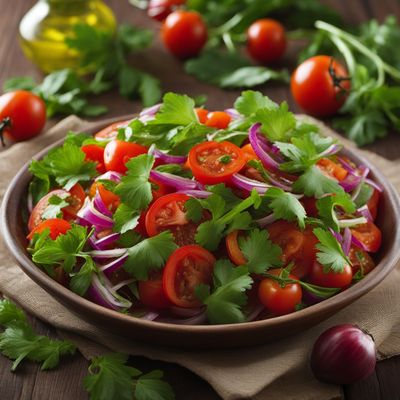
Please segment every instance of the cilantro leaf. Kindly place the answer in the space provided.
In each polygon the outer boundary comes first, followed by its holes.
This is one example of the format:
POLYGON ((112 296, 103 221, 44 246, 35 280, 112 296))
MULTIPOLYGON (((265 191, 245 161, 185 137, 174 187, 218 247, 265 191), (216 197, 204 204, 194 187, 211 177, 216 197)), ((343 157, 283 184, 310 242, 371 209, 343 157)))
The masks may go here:
POLYGON ((213 251, 217 249, 222 238, 224 234, 224 231, 227 225, 217 220, 209 220, 211 221, 206 221, 199 225, 195 237, 196 242, 201 246, 211 251, 213 251))
POLYGON ((267 109, 273 109, 279 106, 271 100, 266 96, 265 96, 260 92, 248 90, 241 93, 241 96, 237 98, 234 104, 235 109, 241 114, 247 117, 254 115, 258 110, 266 108, 267 109))
POLYGON ((122 202, 137 210, 145 209, 150 203, 152 199, 151 183, 149 181, 150 172, 154 163, 154 157, 147 154, 143 154, 130 159, 126 164, 128 170, 126 176, 122 177, 121 182, 115 187, 115 193, 120 196, 122 202))
POLYGON ((26 322, 26 317, 24 312, 19 308, 14 303, 7 299, 4 299, 0 300, 0 324, 3 325, 7 326, 10 322, 20 321, 21 322, 26 322))
POLYGON ((47 207, 45 209, 42 214, 42 219, 44 220, 58 218, 62 217, 63 213, 62 212, 62 208, 69 206, 69 204, 65 199, 69 197, 69 195, 70 194, 66 193, 61 195, 54 195, 49 198, 47 207))
POLYGON ((173 391, 170 385, 166 382, 162 380, 163 376, 163 372, 159 370, 155 370, 150 372, 139 377, 136 383, 134 395, 136 400, 171 400, 175 399, 173 391))
POLYGON ((224 201, 226 205, 227 209, 231 209, 237 205, 242 201, 242 199, 236 196, 231 189, 226 186, 222 183, 216 185, 206 186, 207 190, 216 195, 220 196, 224 201))
POLYGON ((363 182, 360 188, 360 191, 357 196, 354 200, 354 202, 357 208, 359 208, 363 206, 368 202, 372 195, 374 191, 374 189, 369 185, 363 182))
POLYGON ((338 194, 323 197, 317 200, 316 204, 318 211, 319 215, 326 226, 331 228, 337 232, 340 231, 338 218, 334 208, 339 207, 347 213, 354 213, 356 209, 355 205, 350 196, 346 192, 336 193, 338 194))
POLYGON ((298 224, 301 229, 305 229, 305 224, 306 212, 303 206, 300 202, 292 193, 286 192, 279 188, 273 187, 268 189, 264 196, 268 199, 271 199, 269 206, 273 211, 274 216, 278 219, 284 219, 288 221, 292 221, 297 220, 298 224))
POLYGON ((174 242, 173 234, 168 231, 164 231, 157 235, 146 239, 145 239, 128 249, 128 258, 124 265, 124 269, 134 277, 140 280, 144 280, 148 279, 148 274, 151 270, 158 269, 165 265, 167 260, 173 251, 177 249, 177 246, 174 242))
POLYGON ((200 201, 195 198, 191 198, 186 201, 184 205, 186 212, 186 218, 196 223, 199 223, 203 215, 203 208, 200 201))
POLYGON ((293 185, 293 190, 298 193, 304 193, 306 196, 319 198, 326 194, 338 193, 342 193, 343 189, 334 179, 330 178, 323 174, 319 168, 314 165, 314 166, 308 168, 298 179, 293 185))
POLYGON ((241 250, 247 261, 246 265, 250 273, 261 274, 273 267, 280 267, 282 264, 281 258, 282 250, 278 245, 272 243, 266 230, 255 229, 250 231, 246 237, 239 237, 239 245, 241 250))
POLYGON ((77 273, 70 273, 71 278, 70 283, 70 289, 81 296, 85 295, 92 281, 92 277, 98 270, 96 265, 91 257, 87 256, 83 265, 82 265, 77 273))
POLYGON ((245 317, 241 307, 245 305, 247 301, 247 297, 245 292, 251 288, 253 281, 249 274, 248 270, 245 266, 236 267, 228 260, 218 260, 215 264, 213 273, 214 289, 210 293, 210 287, 206 285, 199 285, 196 289, 196 294, 201 301, 207 306, 207 318, 211 324, 218 324, 237 323, 245 321, 245 317))
POLYGON ((135 228, 138 225, 140 216, 141 214, 136 210, 123 203, 121 203, 118 207, 113 216, 114 223, 113 230, 116 232, 124 233, 135 228))
POLYGON ((327 272, 331 270, 338 273, 343 272, 345 265, 351 265, 350 260, 345 255, 341 246, 337 240, 332 233, 328 231, 321 228, 315 228, 313 231, 319 242, 316 246, 318 250, 320 250, 317 254, 317 259, 324 267, 324 271, 327 272))

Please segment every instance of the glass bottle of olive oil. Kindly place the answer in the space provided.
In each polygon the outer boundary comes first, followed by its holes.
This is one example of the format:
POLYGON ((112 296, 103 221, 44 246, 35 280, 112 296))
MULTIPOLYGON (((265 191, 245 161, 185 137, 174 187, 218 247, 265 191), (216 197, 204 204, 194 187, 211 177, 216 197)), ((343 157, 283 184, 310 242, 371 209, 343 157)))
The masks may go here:
POLYGON ((73 32, 75 24, 87 24, 97 29, 105 31, 114 32, 116 28, 116 23, 114 15, 108 6, 101 0, 39 0, 37 4, 25 15, 21 21, 19 29, 22 48, 26 56, 31 60, 42 70, 47 73, 64 68, 71 68, 77 71, 88 72, 79 70, 80 59, 77 51, 69 49, 65 43, 65 38, 73 36, 73 32))

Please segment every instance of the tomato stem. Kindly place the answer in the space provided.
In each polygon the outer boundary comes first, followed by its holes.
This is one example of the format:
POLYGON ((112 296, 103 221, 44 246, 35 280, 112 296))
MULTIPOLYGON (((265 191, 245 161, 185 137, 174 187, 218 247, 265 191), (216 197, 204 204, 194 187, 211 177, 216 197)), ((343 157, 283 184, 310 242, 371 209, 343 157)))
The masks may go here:
POLYGON ((5 117, 0 123, 0 139, 3 147, 7 146, 6 145, 4 139, 4 133, 5 129, 11 127, 11 120, 9 117, 5 117))

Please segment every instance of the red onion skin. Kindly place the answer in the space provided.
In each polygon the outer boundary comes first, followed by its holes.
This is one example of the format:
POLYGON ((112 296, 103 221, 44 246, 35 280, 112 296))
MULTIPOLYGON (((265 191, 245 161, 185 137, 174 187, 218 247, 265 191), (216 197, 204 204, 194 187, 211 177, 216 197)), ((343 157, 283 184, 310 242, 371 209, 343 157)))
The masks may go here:
POLYGON ((344 324, 332 327, 321 334, 313 346, 311 357, 311 369, 316 378, 321 381, 340 385, 349 384, 365 378, 374 371, 376 363, 376 351, 375 344, 371 336, 352 324, 344 324))

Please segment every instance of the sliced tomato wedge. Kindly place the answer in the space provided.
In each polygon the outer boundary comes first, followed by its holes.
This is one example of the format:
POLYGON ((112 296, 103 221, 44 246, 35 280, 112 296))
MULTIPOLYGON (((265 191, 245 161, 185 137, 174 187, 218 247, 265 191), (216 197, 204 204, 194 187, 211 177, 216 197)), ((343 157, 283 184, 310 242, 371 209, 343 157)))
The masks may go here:
POLYGON ((54 241, 59 235, 64 234, 71 229, 71 225, 67 220, 61 219, 55 218, 57 219, 49 219, 42 222, 37 226, 33 229, 27 237, 31 241, 35 233, 40 233, 48 229, 50 230, 49 236, 54 241))
POLYGON ((169 301, 178 307, 189 308, 199 307, 201 303, 197 298, 195 294, 195 289, 198 285, 203 284, 210 285, 212 281, 212 273, 216 259, 209 251, 197 245, 187 245, 176 250, 169 258, 163 272, 163 276, 162 280, 164 292, 169 301))
POLYGON ((349 258, 351 262, 351 266, 354 274, 358 272, 360 269, 364 277, 366 275, 374 269, 376 265, 374 261, 370 255, 365 251, 354 246, 351 246, 349 254, 349 258))
POLYGON ((65 220, 66 219, 72 219, 76 218, 78 212, 82 207, 86 198, 86 194, 82 186, 77 182, 69 191, 70 195, 67 200, 70 205, 62 209, 65 220))
POLYGON ((247 261, 241 250, 239 246, 238 239, 239 234, 240 236, 240 231, 236 230, 228 234, 225 239, 226 246, 229 257, 232 261, 234 263, 237 265, 243 265, 247 263, 247 261))
POLYGON ((223 111, 216 111, 208 113, 205 125, 219 129, 226 129, 229 125, 231 121, 231 116, 227 113, 223 111))
POLYGON ((207 109, 201 108, 195 108, 194 110, 197 116, 199 121, 201 124, 205 124, 208 116, 209 112, 207 109))
POLYGON ((347 176, 348 175, 348 171, 342 167, 342 166, 327 158, 322 158, 317 162, 317 166, 327 175, 336 179, 340 181, 344 180, 347 176))
POLYGON ((181 246, 195 243, 195 236, 198 225, 191 221, 187 220, 184 206, 185 202, 191 198, 185 194, 174 193, 172 194, 168 194, 157 199, 150 207, 146 215, 145 225, 147 233, 150 237, 156 235, 165 230, 170 230, 174 236, 176 243, 181 246))
POLYGON ((376 218, 378 213, 378 208, 380 197, 380 192, 376 189, 375 188, 371 196, 367 203, 367 206, 373 219, 374 222, 376 218))
POLYGON ((161 309, 168 308, 171 304, 165 295, 163 288, 162 277, 161 273, 155 273, 150 276, 148 280, 144 281, 139 281, 138 285, 139 299, 141 303, 151 308, 161 309))
POLYGON ((374 223, 370 221, 366 223, 353 228, 351 228, 351 232, 354 237, 364 246, 364 250, 371 252, 377 252, 381 246, 382 238, 382 234, 380 230, 374 223))
POLYGON ((132 120, 128 120, 124 121, 120 121, 112 124, 101 130, 94 135, 95 139, 99 140, 104 139, 113 139, 117 137, 119 129, 128 126, 131 121, 132 120))
POLYGON ((229 142, 216 142, 210 141, 195 145, 190 151, 188 157, 190 167, 195 178, 201 183, 210 185, 229 182, 232 175, 242 169, 246 162, 246 158, 240 148, 229 142))
POLYGON ((115 211, 117 207, 118 207, 120 203, 120 199, 118 195, 115 194, 109 190, 105 188, 103 184, 95 181, 91 186, 89 192, 90 197, 92 197, 92 198, 96 195, 96 191, 98 191, 100 196, 104 203, 107 208, 112 211, 115 211))
POLYGON ((106 172, 106 170, 104 164, 104 147, 94 144, 91 144, 83 146, 82 145, 81 149, 86 155, 85 159, 89 161, 93 161, 97 163, 96 169, 98 173, 102 174, 106 172))
POLYGON ((250 143, 247 143, 247 144, 241 147, 241 149, 246 159, 246 163, 247 162, 254 159, 257 160, 259 159, 255 152, 254 152, 253 148, 250 143))

